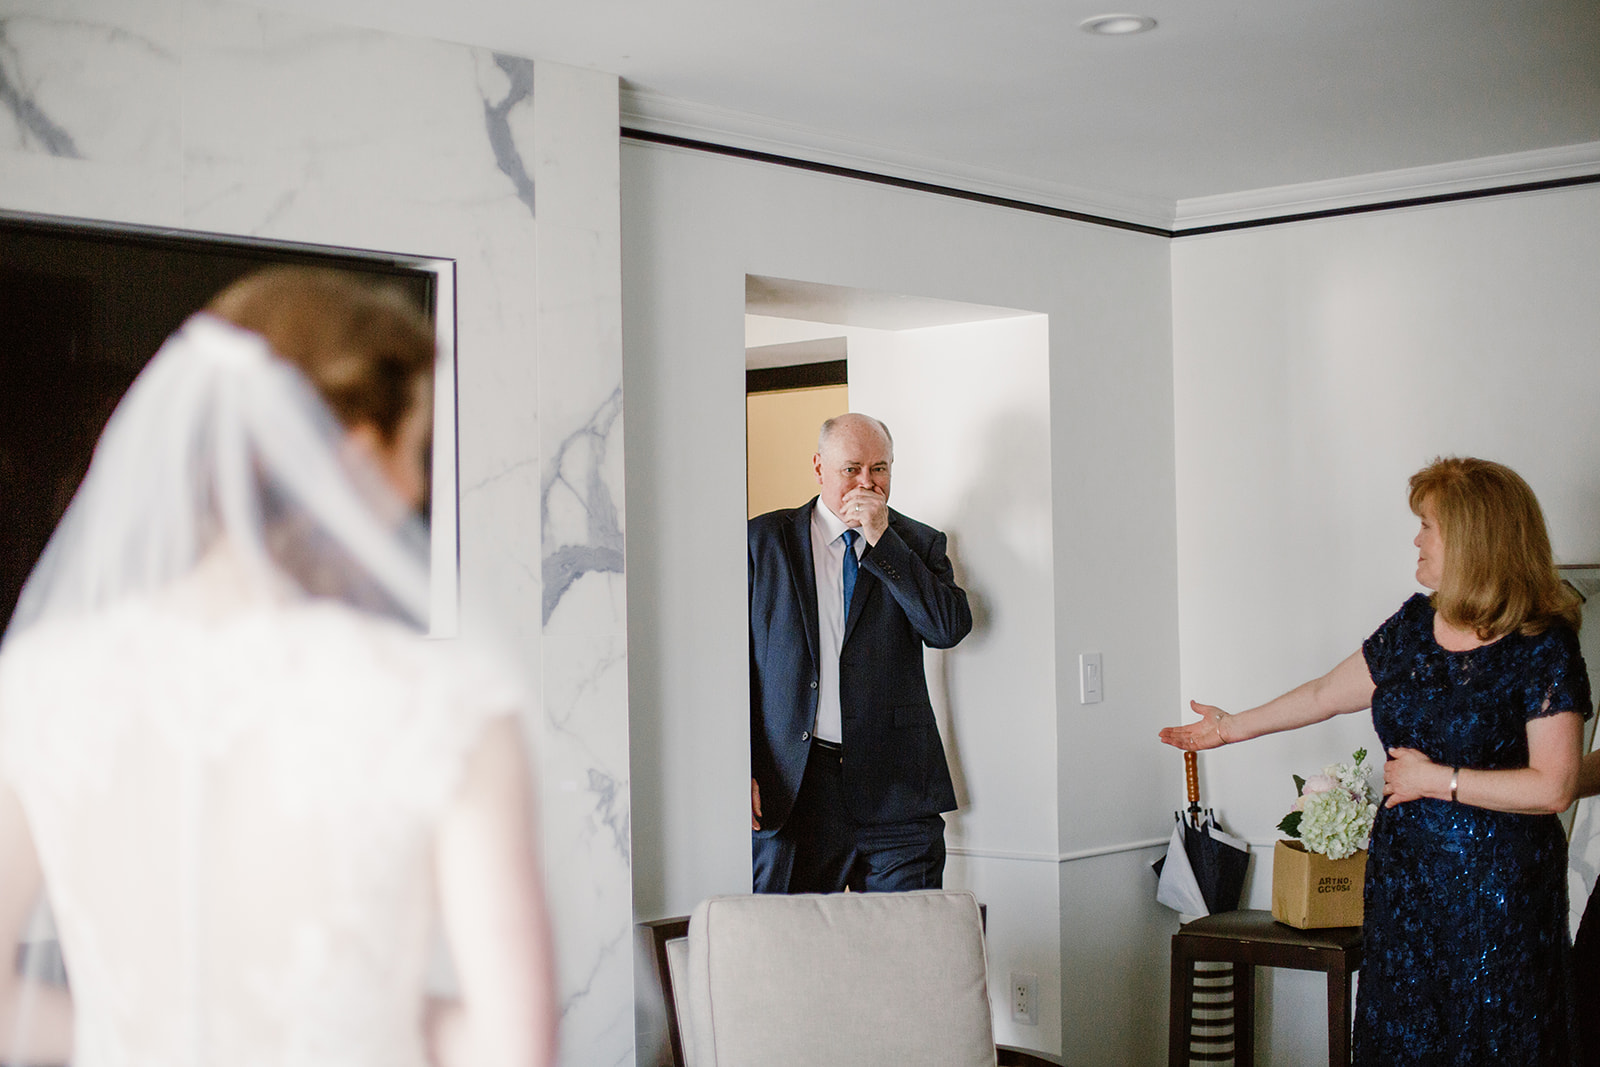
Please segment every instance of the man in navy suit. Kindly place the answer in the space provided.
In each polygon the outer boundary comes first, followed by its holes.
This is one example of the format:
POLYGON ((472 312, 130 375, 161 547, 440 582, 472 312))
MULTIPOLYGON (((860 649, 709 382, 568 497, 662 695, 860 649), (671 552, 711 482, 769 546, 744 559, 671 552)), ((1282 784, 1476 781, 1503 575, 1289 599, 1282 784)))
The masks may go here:
POLYGON ((753 517, 748 524, 752 767, 753 883, 756 892, 889 891, 941 887, 945 856, 942 812, 955 809, 955 798, 923 671, 923 647, 951 648, 972 629, 966 593, 955 583, 944 534, 887 508, 894 447, 887 428, 877 420, 854 412, 824 422, 813 462, 821 493, 806 505, 753 517))

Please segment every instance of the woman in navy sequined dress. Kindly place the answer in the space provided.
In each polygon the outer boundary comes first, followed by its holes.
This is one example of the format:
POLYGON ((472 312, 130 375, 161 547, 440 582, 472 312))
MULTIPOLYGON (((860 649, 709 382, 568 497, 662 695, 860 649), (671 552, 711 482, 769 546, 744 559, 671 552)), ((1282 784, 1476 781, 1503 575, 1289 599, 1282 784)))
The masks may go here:
POLYGON ((1415 595, 1334 671, 1257 708, 1235 715, 1192 702, 1201 722, 1161 731, 1163 742, 1197 750, 1293 728, 1369 707, 1387 755, 1383 804, 1372 834, 1365 888, 1364 965, 1359 985, 1354 1060, 1365 1067, 1501 1064, 1568 1065, 1574 1056, 1569 998, 1565 836, 1555 815, 1571 804, 1577 781, 1582 720, 1591 707, 1587 676, 1577 644, 1578 601, 1557 578, 1538 501, 1522 479, 1499 463, 1445 458, 1412 476, 1409 502, 1421 521, 1417 578, 1434 596, 1415 595))

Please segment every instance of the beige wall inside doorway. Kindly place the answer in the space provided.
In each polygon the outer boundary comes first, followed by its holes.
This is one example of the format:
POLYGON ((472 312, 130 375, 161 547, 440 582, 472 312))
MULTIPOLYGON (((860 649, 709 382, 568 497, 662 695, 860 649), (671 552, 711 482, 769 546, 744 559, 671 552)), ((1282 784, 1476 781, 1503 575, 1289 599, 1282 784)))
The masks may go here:
POLYGON ((823 421, 848 411, 848 386, 840 385, 747 394, 747 517, 778 509, 795 507, 808 501, 818 490, 812 464, 818 429, 823 421))

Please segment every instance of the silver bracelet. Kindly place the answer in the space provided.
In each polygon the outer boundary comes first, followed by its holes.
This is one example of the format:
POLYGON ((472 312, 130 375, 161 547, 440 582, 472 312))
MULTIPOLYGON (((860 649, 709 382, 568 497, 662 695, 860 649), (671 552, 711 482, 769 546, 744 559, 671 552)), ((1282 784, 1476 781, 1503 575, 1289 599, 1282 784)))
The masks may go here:
POLYGON ((1458 790, 1460 767, 1453 767, 1450 785, 1450 798, 1451 802, 1458 802, 1458 790))

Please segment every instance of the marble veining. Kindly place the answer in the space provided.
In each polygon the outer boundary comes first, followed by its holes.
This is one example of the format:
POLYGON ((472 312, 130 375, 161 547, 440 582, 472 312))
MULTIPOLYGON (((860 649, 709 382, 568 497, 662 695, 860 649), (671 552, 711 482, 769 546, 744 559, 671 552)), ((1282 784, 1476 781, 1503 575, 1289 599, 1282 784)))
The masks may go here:
POLYGON ((604 739, 595 735, 592 723, 585 721, 585 715, 592 717, 596 710, 607 706, 606 685, 614 679, 616 671, 626 672, 626 647, 607 647, 585 671, 579 670, 569 690, 546 706, 546 719, 550 731, 561 736, 566 744, 581 753, 580 762, 586 764, 587 785, 584 790, 592 805, 589 816, 605 833, 623 865, 631 868, 631 824, 629 783, 608 769, 618 755, 626 760, 626 751, 600 752, 604 739))
POLYGON ((627 787, 625 782, 620 782, 612 775, 598 768, 590 768, 588 772, 589 780, 589 791, 595 798, 595 813, 601 824, 609 830, 613 845, 626 862, 631 857, 630 822, 627 787))
POLYGON ((633 1034, 631 924, 631 855, 626 721, 614 717, 615 709, 626 706, 627 645, 620 636, 545 634, 542 643, 545 670, 543 732, 538 742, 557 777, 545 780, 542 791, 549 884, 561 978, 563 1064, 570 1066, 630 1061, 633 1034))
POLYGON ((599 955, 595 960, 585 980, 563 996, 561 1008, 563 1016, 570 1014, 578 1005, 593 993, 599 977, 607 968, 609 957, 614 955, 630 931, 623 931, 616 934, 601 945, 599 955))
POLYGON ((568 589, 587 573, 622 573, 624 568, 623 536, 617 507, 604 475, 607 448, 613 428, 617 426, 622 412, 622 393, 620 385, 605 400, 588 421, 563 440, 546 466, 541 487, 541 510, 544 528, 543 593, 543 617, 546 624, 568 589), (574 499, 586 517, 587 537, 585 543, 560 543, 553 530, 558 491, 574 499))
POLYGON ((30 140, 50 154, 58 157, 77 159, 83 158, 69 133, 50 118, 27 90, 20 69, 20 55, 7 38, 12 18, 0 16, 0 101, 13 115, 20 133, 23 147, 31 147, 30 140))
POLYGON ((562 1019, 566 1020, 582 1009, 605 984, 619 950, 631 949, 631 928, 626 928, 618 931, 601 945, 599 955, 594 961, 585 981, 569 991, 562 997, 561 1008, 562 1019))
POLYGON ((510 82, 505 98, 494 104, 486 97, 483 102, 487 132, 498 168, 511 180, 519 198, 527 207, 530 213, 535 213, 534 184, 525 167, 507 116, 513 109, 532 96, 534 81, 534 65, 531 60, 495 52, 494 61, 510 82))
POLYGON ((538 464, 537 458, 528 458, 507 463, 494 471, 470 482, 463 482, 460 491, 463 497, 493 485, 503 480, 516 477, 525 469, 538 464))

